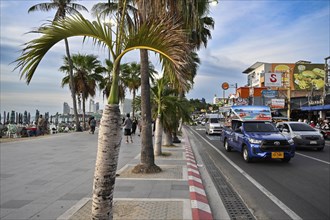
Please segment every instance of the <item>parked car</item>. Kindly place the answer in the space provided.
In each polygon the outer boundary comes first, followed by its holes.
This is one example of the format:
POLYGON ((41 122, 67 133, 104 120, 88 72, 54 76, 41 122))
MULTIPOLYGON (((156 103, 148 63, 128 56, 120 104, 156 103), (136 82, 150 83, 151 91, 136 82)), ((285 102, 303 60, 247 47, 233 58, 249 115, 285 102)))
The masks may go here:
POLYGON ((297 148, 311 149, 315 149, 319 151, 323 150, 325 146, 325 141, 323 136, 320 132, 319 130, 313 128, 309 125, 303 122, 279 122, 276 126, 282 133, 283 134, 293 139, 297 148))

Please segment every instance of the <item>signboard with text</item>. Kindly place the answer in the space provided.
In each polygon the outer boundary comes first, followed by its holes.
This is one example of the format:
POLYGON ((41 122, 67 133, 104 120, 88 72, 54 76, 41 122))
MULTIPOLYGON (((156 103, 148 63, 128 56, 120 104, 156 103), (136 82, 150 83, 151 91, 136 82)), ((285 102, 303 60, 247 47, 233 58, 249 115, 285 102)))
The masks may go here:
POLYGON ((268 87, 281 87, 282 85, 282 73, 265 73, 265 86, 268 87))
POLYGON ((283 99, 272 99, 271 102, 271 108, 276 109, 283 109, 285 106, 285 100, 283 99))

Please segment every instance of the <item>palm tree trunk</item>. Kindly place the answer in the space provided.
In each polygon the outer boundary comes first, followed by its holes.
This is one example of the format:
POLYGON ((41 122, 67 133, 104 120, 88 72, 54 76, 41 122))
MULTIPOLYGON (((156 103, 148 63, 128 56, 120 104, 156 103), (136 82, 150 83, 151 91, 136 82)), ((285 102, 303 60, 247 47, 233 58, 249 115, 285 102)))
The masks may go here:
POLYGON ((122 137, 121 132, 121 121, 119 105, 117 104, 105 105, 100 125, 98 140, 98 148, 95 168, 93 188, 92 215, 92 219, 112 219, 113 214, 112 209, 113 194, 114 190, 116 173, 121 142, 122 137))
POLYGON ((83 107, 82 105, 83 111, 83 127, 85 131, 86 129, 86 120, 85 107, 86 103, 85 102, 85 97, 82 93, 82 97, 83 101, 82 99, 83 103, 82 102, 83 107))
MULTIPOLYGON (((135 117, 135 106, 133 103, 132 108, 132 119, 136 118, 135 117)), ((133 102, 134 102, 136 95, 136 91, 137 90, 133 89, 133 95, 132 99, 133 97, 133 102)))
POLYGON ((151 113, 150 92, 150 88, 148 68, 149 64, 148 59, 148 54, 147 50, 140 50, 141 68, 141 106, 142 120, 141 143, 141 155, 140 164, 135 167, 131 172, 140 173, 148 173, 159 172, 162 170, 157 166, 155 165, 154 160, 154 155, 152 141, 152 122, 151 113))
POLYGON ((75 119, 76 126, 76 130, 77 132, 80 126, 79 123, 79 121, 77 109, 76 93, 74 84, 73 73, 73 66, 70 54, 69 48, 69 44, 67 39, 65 37, 64 41, 65 41, 66 52, 69 64, 69 68, 70 82, 71 94, 73 101, 73 107, 75 119))
POLYGON ((155 156, 158 156, 162 154, 161 148, 162 140, 162 136, 163 130, 161 122, 161 116, 159 113, 156 120, 155 137, 154 148, 154 152, 155 156))
POLYGON ((163 145, 168 146, 169 146, 173 145, 172 136, 171 132, 169 131, 165 131, 164 134, 165 132, 165 137, 163 141, 163 145))

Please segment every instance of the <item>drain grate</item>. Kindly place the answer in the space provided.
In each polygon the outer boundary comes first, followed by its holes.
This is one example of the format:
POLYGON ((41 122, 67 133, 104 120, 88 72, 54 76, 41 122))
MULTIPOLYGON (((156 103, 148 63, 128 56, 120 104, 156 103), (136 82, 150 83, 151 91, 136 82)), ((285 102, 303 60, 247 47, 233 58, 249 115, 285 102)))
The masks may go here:
POLYGON ((199 149, 199 153, 211 177, 223 203, 231 219, 236 220, 255 220, 254 216, 251 213, 239 196, 237 194, 227 182, 220 170, 211 162, 209 161, 212 161, 209 156, 205 151, 206 150, 199 149))

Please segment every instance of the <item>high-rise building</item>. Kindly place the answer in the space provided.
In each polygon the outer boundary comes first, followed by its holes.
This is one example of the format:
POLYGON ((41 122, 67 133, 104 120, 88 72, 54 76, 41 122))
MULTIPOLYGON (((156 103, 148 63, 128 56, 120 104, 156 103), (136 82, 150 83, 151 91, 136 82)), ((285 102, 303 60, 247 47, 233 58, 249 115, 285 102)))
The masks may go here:
POLYGON ((69 107, 68 103, 64 102, 63 105, 63 115, 71 114, 70 113, 70 105, 69 107))
POLYGON ((90 99, 89 106, 89 112, 95 112, 95 103, 93 99, 90 99))
POLYGON ((99 112, 99 102, 96 102, 95 107, 95 113, 99 112))

